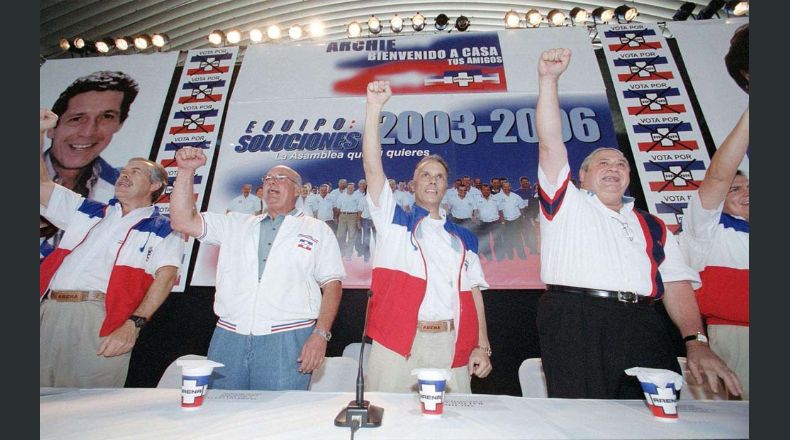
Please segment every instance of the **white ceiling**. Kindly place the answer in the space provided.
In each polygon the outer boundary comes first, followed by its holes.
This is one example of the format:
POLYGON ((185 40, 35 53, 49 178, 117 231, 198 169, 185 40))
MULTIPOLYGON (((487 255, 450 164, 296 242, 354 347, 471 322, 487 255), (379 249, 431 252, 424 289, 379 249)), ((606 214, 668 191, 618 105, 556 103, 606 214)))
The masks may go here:
MULTIPOLYGON (((652 22, 669 21, 684 0, 602 0, 595 2, 547 1, 508 2, 488 0, 470 2, 407 0, 396 1, 386 0, 42 0, 40 12, 40 56, 45 59, 73 56, 58 48, 58 40, 63 37, 70 39, 79 36, 91 40, 148 33, 165 32, 170 38, 170 43, 163 50, 179 51, 210 46, 206 37, 213 29, 228 30, 238 27, 246 38, 249 30, 256 27, 264 30, 267 25, 277 24, 285 30, 293 24, 306 25, 316 19, 323 21, 326 27, 325 40, 346 38, 346 25, 354 19, 363 24, 363 36, 367 36, 366 20, 373 14, 385 21, 395 14, 405 18, 419 12, 426 17, 427 24, 424 32, 433 32, 433 18, 440 13, 448 14, 452 22, 460 15, 466 15, 471 21, 470 31, 486 31, 503 29, 503 14, 512 9, 522 14, 533 7, 544 14, 555 7, 566 12, 576 6, 591 10, 598 6, 615 7, 625 4, 636 6, 639 12, 636 22, 652 22)), ((709 0, 696 0, 695 15, 707 4, 709 0)), ((279 44, 291 44, 286 35, 279 44)), ((240 45, 248 45, 250 40, 241 40, 240 45)), ((386 28, 380 35, 387 35, 390 29, 386 28)))

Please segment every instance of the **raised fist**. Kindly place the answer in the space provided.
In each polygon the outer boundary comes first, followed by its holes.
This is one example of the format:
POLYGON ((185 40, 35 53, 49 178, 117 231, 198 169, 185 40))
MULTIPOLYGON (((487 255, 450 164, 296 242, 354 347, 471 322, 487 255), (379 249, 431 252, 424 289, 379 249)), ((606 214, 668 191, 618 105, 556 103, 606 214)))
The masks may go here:
POLYGON ((367 89, 367 102, 371 104, 375 104, 382 105, 387 101, 392 94, 390 87, 389 81, 373 81, 368 84, 367 89))
POLYGON ((188 169, 193 171, 202 166, 206 163, 207 159, 202 149, 201 148, 187 147, 183 147, 178 149, 175 155, 178 168, 188 169))
POLYGON ((551 77, 558 78, 567 68, 570 62, 571 56, 571 51, 566 48, 557 48, 555 49, 548 49, 541 54, 538 63, 538 69, 539 77, 551 77))
POLYGON ((40 108, 40 133, 55 127, 58 120, 58 116, 47 108, 40 108))

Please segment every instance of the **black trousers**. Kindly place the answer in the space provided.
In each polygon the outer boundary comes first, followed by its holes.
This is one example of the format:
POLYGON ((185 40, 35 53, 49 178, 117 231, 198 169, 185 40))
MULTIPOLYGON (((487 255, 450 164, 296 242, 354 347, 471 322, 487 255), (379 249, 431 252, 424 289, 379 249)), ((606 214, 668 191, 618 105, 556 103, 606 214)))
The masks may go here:
POLYGON ((579 293, 559 292, 546 292, 541 297, 538 308, 537 323, 541 353, 549 397, 571 398, 618 399, 643 399, 643 393, 636 377, 625 375, 624 370, 633 367, 668 369, 681 373, 670 327, 673 323, 653 305, 624 303, 614 300, 594 297, 579 293))

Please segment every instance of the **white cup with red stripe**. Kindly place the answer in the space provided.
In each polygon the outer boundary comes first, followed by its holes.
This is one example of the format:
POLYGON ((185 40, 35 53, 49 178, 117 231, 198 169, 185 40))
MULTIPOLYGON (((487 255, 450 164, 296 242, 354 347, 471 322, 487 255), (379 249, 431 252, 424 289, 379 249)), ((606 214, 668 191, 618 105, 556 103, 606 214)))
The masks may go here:
POLYGON ((443 412, 444 399, 446 384, 450 377, 449 371, 444 369, 428 368, 412 369, 412 375, 417 375, 418 388, 421 405, 421 411, 424 416, 433 417, 440 417, 443 412))
POLYGON ((197 409, 201 407, 205 398, 212 373, 214 368, 223 367, 224 364, 208 360, 190 360, 179 360, 175 363, 182 368, 181 407, 188 410, 197 409))
POLYGON ((626 374, 632 376, 636 376, 640 383, 648 407, 657 420, 664 421, 676 421, 678 417, 677 405, 678 393, 681 388, 683 383, 682 375, 670 370, 635 367, 625 370, 626 374))

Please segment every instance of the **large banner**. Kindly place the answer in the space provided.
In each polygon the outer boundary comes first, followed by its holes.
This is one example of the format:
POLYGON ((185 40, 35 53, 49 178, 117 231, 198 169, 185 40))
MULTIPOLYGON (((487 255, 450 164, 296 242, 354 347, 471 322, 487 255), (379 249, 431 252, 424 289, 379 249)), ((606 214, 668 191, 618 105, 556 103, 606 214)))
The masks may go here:
MULTIPOLYGON (((708 20, 689 22, 671 22, 666 25, 676 40, 681 55, 706 122, 716 147, 720 145, 735 125, 748 104, 749 96, 739 88, 726 69, 724 58, 730 47, 730 40, 738 28, 749 23, 748 18, 731 18, 724 20, 708 20)), ((748 174, 749 168, 749 159, 747 155, 739 168, 748 174)))
MULTIPOLYGON (((71 145, 63 145, 64 157, 58 158, 62 161, 69 161, 68 155, 80 155, 79 160, 100 157, 114 167, 124 166, 130 158, 138 156, 149 158, 159 121, 178 57, 178 52, 170 53, 48 60, 40 69, 40 107, 52 108, 59 95, 77 79, 102 71, 119 72, 137 83, 139 92, 129 107, 127 118, 118 130, 101 139, 90 139, 76 140, 85 144, 87 148, 71 145)), ((50 138, 44 148, 48 150, 51 145, 50 138)))
MULTIPOLYGON (((195 200, 198 207, 202 206, 203 196, 205 192, 211 165, 227 98, 230 93, 230 83, 234 71, 238 47, 199 49, 192 50, 187 53, 182 73, 177 86, 177 90, 156 159, 168 170, 169 188, 156 205, 164 212, 169 213, 170 192, 177 173, 175 162, 175 152, 180 148, 187 146, 204 149, 208 159, 205 167, 197 171, 194 180, 195 200)), ((190 260, 194 244, 194 238, 188 237, 182 260, 182 269, 172 291, 184 291, 186 284, 186 269, 190 260)))
POLYGON ((625 126, 649 211, 661 217, 674 232, 682 221, 682 211, 696 192, 707 168, 709 158, 687 91, 679 74, 677 66, 659 27, 653 24, 617 24, 598 28, 625 126))
MULTIPOLYGON (((45 143, 45 160, 51 176, 68 188, 98 201, 106 202, 114 196, 114 184, 118 175, 117 168, 122 167, 133 157, 150 157, 159 121, 178 57, 178 53, 173 53, 68 59, 47 61, 40 69, 40 106, 52 109, 61 116, 56 127, 48 131, 45 143)), ((42 258, 54 249, 62 234, 55 227, 41 222, 40 254, 42 258)))
MULTIPOLYGON (((554 47, 570 47, 575 57, 560 85, 565 137, 573 170, 577 170, 584 156, 598 146, 616 144, 604 86, 586 29, 563 29, 526 32, 517 30, 486 33, 430 35, 334 42, 299 47, 266 45, 248 47, 228 110, 208 208, 223 213, 244 183, 258 186, 269 168, 281 163, 296 169, 313 188, 329 182, 334 189, 339 179, 355 182, 364 177, 361 160, 361 134, 363 130, 366 82, 375 79, 388 79, 395 94, 385 108, 381 130, 385 173, 397 181, 410 181, 415 164, 426 155, 437 153, 448 159, 452 180, 466 176, 488 182, 493 178, 507 178, 515 190, 522 175, 537 182, 537 140, 534 117, 537 92, 536 60, 543 50, 554 47)), ((539 257, 533 230, 525 225, 522 233, 506 240, 499 229, 484 232, 472 225, 480 241, 483 269, 491 288, 543 288, 539 275, 539 257)), ((358 248, 345 261, 347 274, 343 287, 362 288, 369 287, 371 263, 358 248)), ((217 247, 201 245, 192 279, 192 285, 214 285, 217 247)), ((350 246, 345 236, 340 238, 341 247, 350 246)))

